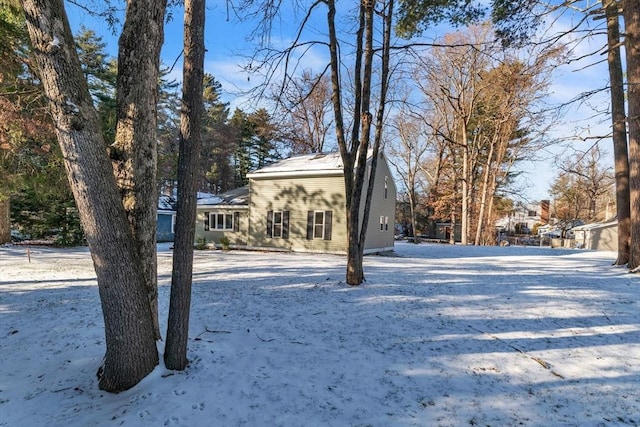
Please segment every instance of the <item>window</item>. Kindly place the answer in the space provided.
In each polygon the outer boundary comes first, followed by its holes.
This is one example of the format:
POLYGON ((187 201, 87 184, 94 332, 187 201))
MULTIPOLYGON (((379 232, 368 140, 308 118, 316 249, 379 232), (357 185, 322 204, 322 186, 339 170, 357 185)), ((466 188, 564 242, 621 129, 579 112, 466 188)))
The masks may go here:
POLYGON ((323 239, 324 237, 324 228, 325 212, 321 211, 316 211, 314 214, 314 232, 313 237, 319 239, 323 239))
POLYGON ((380 216, 380 231, 388 231, 388 225, 389 217, 387 216, 380 216))
POLYGON ((175 233, 176 219, 176 214, 173 214, 171 217, 171 233, 175 233))
POLYGON ((205 212, 205 230, 213 230, 234 231, 238 231, 239 212, 230 213, 220 212, 215 212, 211 213, 205 212))
POLYGON ((288 239, 289 219, 289 211, 267 211, 267 237, 274 238, 279 238, 288 239))
POLYGON ((273 230, 272 237, 276 238, 281 237, 282 237, 282 222, 283 216, 281 211, 278 211, 273 213, 273 230))
POLYGON ((528 216, 532 217, 536 217, 537 216, 537 212, 535 211, 529 210, 528 212, 528 216))
POLYGON ((384 199, 387 199, 388 197, 388 178, 389 177, 385 176, 384 183, 384 199))
POLYGON ((332 226, 332 211, 308 211, 307 234, 307 239, 309 240, 316 239, 331 240, 332 226))

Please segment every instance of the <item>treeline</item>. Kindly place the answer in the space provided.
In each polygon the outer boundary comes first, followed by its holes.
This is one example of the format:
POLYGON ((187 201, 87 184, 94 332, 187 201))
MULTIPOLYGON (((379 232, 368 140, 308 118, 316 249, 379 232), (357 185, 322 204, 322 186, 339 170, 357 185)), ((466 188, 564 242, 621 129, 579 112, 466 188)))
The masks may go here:
MULTIPOLYGON (((37 239, 54 236, 56 244, 73 245, 82 242, 82 234, 73 198, 66 178, 60 149, 57 142, 42 87, 32 67, 31 49, 23 18, 14 9, 2 6, 0 10, 0 29, 3 41, 0 62, 0 168, 0 243, 10 240, 10 229, 19 232, 12 237, 37 239)), ((239 108, 230 111, 229 103, 222 100, 223 92, 222 85, 212 75, 206 74, 204 78, 202 136, 203 146, 197 176, 199 191, 219 193, 247 184, 247 173, 289 153, 292 147, 280 141, 271 114, 264 108, 249 112, 239 108)), ((81 64, 95 107, 98 112, 107 150, 114 143, 116 131, 116 96, 117 60, 106 53, 106 43, 90 29, 82 28, 75 38, 81 64)), ((178 82, 169 78, 169 70, 165 68, 160 72, 157 125, 158 145, 158 166, 157 183, 159 191, 172 191, 177 178, 178 137, 180 116, 180 90, 178 82)))

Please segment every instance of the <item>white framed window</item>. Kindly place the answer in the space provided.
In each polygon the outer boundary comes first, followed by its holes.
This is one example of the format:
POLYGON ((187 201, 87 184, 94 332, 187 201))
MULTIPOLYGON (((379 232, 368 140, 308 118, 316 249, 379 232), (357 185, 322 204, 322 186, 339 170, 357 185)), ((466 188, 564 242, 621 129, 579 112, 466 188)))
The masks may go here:
POLYGON ((281 211, 274 211, 273 214, 273 228, 272 237, 277 238, 278 238, 282 237, 283 223, 283 212, 281 211))
POLYGON ((384 181, 384 199, 387 199, 388 197, 388 176, 385 176, 384 181))
POLYGON ((176 214, 172 214, 171 217, 171 233, 175 234, 176 219, 177 215, 176 214))
POLYGON ((231 213, 214 212, 209 214, 209 229, 214 230, 234 230, 234 215, 231 213))
POLYGON ((331 240, 332 234, 332 211, 308 211, 307 222, 307 239, 310 240, 316 239, 331 240))
POLYGON ((314 211, 313 231, 313 239, 324 239, 325 223, 325 211, 314 211))
POLYGON ((388 227, 389 217, 387 216, 380 216, 380 231, 388 231, 389 228, 388 227))
POLYGON ((282 211, 267 211, 267 237, 274 238, 279 238, 288 239, 289 217, 289 211, 284 210, 282 211))

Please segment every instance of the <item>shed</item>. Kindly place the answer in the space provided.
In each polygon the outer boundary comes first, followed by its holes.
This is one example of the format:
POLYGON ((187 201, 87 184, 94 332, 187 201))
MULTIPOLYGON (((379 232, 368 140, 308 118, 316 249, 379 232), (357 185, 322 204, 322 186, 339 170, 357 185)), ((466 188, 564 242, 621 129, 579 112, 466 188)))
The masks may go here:
POLYGON ((618 224, 617 220, 607 222, 586 224, 572 228, 574 235, 576 247, 594 250, 605 251, 618 251, 618 224))

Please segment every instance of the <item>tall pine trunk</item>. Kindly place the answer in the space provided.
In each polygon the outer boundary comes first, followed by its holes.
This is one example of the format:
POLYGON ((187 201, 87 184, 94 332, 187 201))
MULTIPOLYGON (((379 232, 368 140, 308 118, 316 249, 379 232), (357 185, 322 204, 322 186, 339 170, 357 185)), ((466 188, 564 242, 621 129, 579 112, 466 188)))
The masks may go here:
POLYGON ((631 220, 630 233, 630 250, 628 267, 634 272, 640 265, 640 3, 636 0, 626 0, 623 5, 626 38, 625 36, 625 44, 627 71, 627 80, 629 155, 630 216, 631 220))
MULTIPOLYGON (((491 164, 493 157, 494 148, 496 143, 495 140, 491 142, 489 151, 484 167, 482 184, 481 189, 480 206, 474 244, 477 246, 482 244, 482 238, 483 228, 485 221, 485 211, 488 197, 493 197, 489 195, 490 184, 489 180, 491 173, 491 164)), ((490 224, 490 218, 487 216, 486 224, 490 224)))
POLYGON ((11 235, 10 212, 10 200, 8 196, 4 196, 0 195, 0 245, 11 241, 11 235))
POLYGON ((203 101, 204 55, 205 50, 204 41, 205 0, 186 0, 184 6, 184 54, 183 87, 178 166, 178 200, 176 230, 173 257, 172 280, 166 344, 164 358, 167 369, 182 370, 188 365, 187 352, 193 264, 193 254, 195 233, 197 194, 197 170, 201 148, 201 125, 203 101))
POLYGON ((604 4, 607 20, 608 48, 608 64, 610 80, 610 86, 612 125, 613 130, 612 134, 614 155, 614 162, 616 189, 616 200, 618 224, 618 255, 614 265, 626 265, 629 260, 630 240, 630 211, 629 188, 629 161, 627 143, 625 104, 624 84, 620 49, 619 14, 617 0, 605 0, 604 4))
POLYGON ((105 148, 98 117, 92 103, 80 64, 62 0, 24 0, 22 3, 41 81, 45 91, 63 156, 65 168, 90 250, 97 278, 105 326, 106 352, 102 368, 99 373, 99 387, 112 392, 122 391, 134 386, 158 364, 158 355, 154 337, 152 314, 147 299, 141 264, 105 148))
POLYGON ((149 303, 153 314, 155 337, 161 339, 158 317, 157 265, 156 240, 158 196, 157 183, 157 115, 160 51, 164 38, 163 28, 166 0, 128 0, 125 20, 119 43, 117 89, 117 120, 115 142, 110 148, 114 172, 131 228, 135 238, 138 255, 141 259, 149 303))

